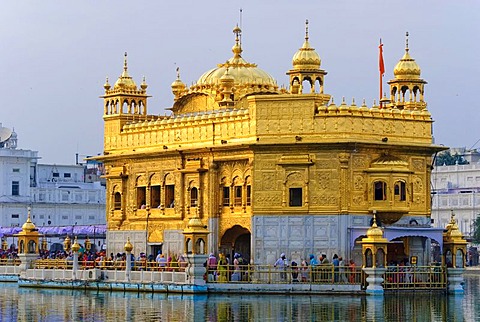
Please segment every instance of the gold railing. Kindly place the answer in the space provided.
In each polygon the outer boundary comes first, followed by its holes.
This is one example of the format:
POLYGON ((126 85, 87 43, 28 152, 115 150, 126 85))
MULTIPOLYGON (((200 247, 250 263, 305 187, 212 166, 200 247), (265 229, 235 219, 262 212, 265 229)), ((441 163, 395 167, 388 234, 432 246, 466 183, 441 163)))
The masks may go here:
MULTIPOLYGON (((134 271, 170 271, 181 272, 185 271, 186 263, 184 262, 173 262, 162 264, 156 262, 140 261, 131 261, 131 269, 134 271)), ((87 269, 96 268, 104 270, 125 270, 126 266, 126 260, 118 260, 110 261, 106 260, 92 261, 86 261, 79 259, 79 269, 87 269)), ((73 260, 61 259, 39 259, 35 261, 34 268, 65 269, 73 269, 73 260)))
POLYGON ((230 265, 228 266, 218 266, 208 270, 207 281, 214 283, 222 283, 229 282, 278 284, 281 283, 300 283, 323 284, 361 284, 364 279, 363 272, 360 267, 337 266, 329 265, 323 265, 303 267, 275 267, 272 265, 241 265, 236 269, 230 265))
MULTIPOLYGON (((287 267, 281 268, 270 265, 241 265, 236 268, 232 265, 219 265, 212 268, 208 268, 206 276, 208 283, 263 283, 270 284, 293 283, 328 284, 349 284, 365 286, 365 272, 359 267, 324 265, 301 267, 287 267)), ((445 289, 447 285, 446 267, 438 266, 388 266, 385 271, 383 286, 385 290, 423 289, 427 290, 438 289, 445 289)), ((162 271, 181 272, 185 271, 186 262, 171 262, 166 264, 144 261, 132 261, 132 271, 162 271)), ((104 260, 98 261, 85 261, 79 260, 79 269, 97 268, 104 270, 126 270, 126 261, 122 260, 108 261, 104 260)), ((40 259, 35 261, 34 268, 73 269, 73 261, 64 259, 40 259)))
POLYGON ((416 289, 420 290, 445 289, 447 285, 447 276, 445 267, 441 266, 388 266, 384 278, 383 286, 385 290, 395 290, 416 289))
POLYGON ((37 269, 72 269, 73 267, 73 262, 72 260, 62 259, 39 259, 34 262, 34 268, 37 269))
POLYGON ((21 263, 20 259, 16 258, 17 259, 9 259, 3 258, 1 259, 0 260, 0 266, 19 266, 21 263))

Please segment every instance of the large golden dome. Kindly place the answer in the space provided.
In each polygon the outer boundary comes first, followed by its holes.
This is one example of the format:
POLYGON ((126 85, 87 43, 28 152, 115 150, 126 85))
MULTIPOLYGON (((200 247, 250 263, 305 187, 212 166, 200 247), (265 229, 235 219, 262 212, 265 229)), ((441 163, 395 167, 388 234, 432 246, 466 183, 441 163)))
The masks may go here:
POLYGON ((306 31, 305 40, 302 47, 295 53, 292 59, 293 69, 301 69, 303 70, 308 69, 313 69, 317 70, 320 68, 321 62, 320 56, 318 54, 315 49, 310 46, 308 32, 308 19, 306 22, 306 31))
POLYGON ((235 44, 232 49, 234 56, 222 64, 218 64, 217 67, 206 72, 199 78, 193 89, 199 91, 216 91, 221 82, 221 79, 225 74, 228 68, 228 73, 234 80, 234 86, 235 100, 246 94, 256 92, 278 92, 278 87, 274 78, 266 72, 259 68, 258 68, 256 64, 250 63, 243 59, 241 55, 242 51, 239 38, 241 31, 237 25, 233 31, 236 35, 235 44))

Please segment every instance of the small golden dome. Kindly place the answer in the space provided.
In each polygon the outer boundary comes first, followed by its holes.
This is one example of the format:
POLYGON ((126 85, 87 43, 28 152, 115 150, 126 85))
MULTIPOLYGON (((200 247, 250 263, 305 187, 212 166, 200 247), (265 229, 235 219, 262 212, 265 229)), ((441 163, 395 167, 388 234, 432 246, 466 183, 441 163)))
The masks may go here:
POLYGON ((419 66, 411 56, 410 56, 407 48, 405 53, 401 60, 397 64, 394 69, 395 78, 400 79, 416 79, 420 78, 421 70, 419 66))
POLYGON ((127 53, 125 53, 124 60, 124 67, 123 71, 121 75, 116 82, 114 86, 114 89, 133 90, 137 90, 137 88, 136 84, 128 73, 127 60, 127 53))
POLYGON ((28 213, 26 222, 22 225, 22 230, 25 231, 30 231, 30 232, 35 230, 36 228, 36 226, 32 223, 30 213, 30 208, 28 208, 28 213))
POLYGON ((144 75, 143 78, 142 82, 140 86, 142 90, 146 90, 148 88, 148 84, 146 83, 146 79, 144 75))
POLYGON ((131 252, 133 250, 133 246, 130 241, 130 239, 131 238, 127 237, 127 241, 124 246, 124 250, 127 252, 131 252))
POLYGON ((201 220, 201 219, 197 217, 194 217, 190 219, 187 225, 188 228, 193 229, 197 228, 204 229, 204 225, 201 220))
POLYGON ((110 83, 109 85, 109 81, 108 77, 106 77, 106 81, 104 85, 104 89, 107 90, 109 90, 111 87, 110 83))
POLYGON ((383 238, 383 230, 377 226, 376 218, 376 214, 374 211, 373 217, 373 221, 372 225, 367 231, 367 237, 373 239, 383 238))
POLYGON ((306 33, 305 40, 302 47, 295 53, 292 59, 293 69, 301 69, 303 70, 308 69, 312 69, 317 70, 320 68, 321 62, 320 56, 318 54, 315 49, 310 46, 308 32, 308 20, 306 20, 306 33))
POLYGON ((396 79, 419 79, 421 74, 421 70, 419 66, 415 61, 409 54, 408 41, 408 31, 406 34, 406 44, 405 53, 401 60, 397 63, 394 69, 394 75, 396 79))
POLYGON ((181 92, 186 88, 186 85, 181 81, 180 76, 179 68, 178 66, 176 70, 177 74, 177 77, 175 81, 171 83, 172 92, 174 95, 178 95, 181 92))

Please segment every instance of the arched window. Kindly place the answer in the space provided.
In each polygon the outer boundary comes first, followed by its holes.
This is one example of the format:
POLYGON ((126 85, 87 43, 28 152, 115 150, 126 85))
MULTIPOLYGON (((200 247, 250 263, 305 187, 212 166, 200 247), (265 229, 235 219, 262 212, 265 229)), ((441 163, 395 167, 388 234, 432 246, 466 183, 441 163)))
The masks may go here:
POLYGON ((190 207, 197 207, 198 205, 198 189, 196 187, 192 187, 190 191, 190 207))
POLYGON ((401 181, 398 181, 395 183, 394 190, 395 201, 405 201, 406 199, 406 186, 405 182, 401 181))
POLYGON ((373 267, 373 254, 371 249, 367 249, 365 253, 365 267, 373 267))
POLYGON ((230 204, 230 187, 226 186, 224 186, 223 189, 223 205, 224 207, 228 207, 230 204))
POLYGON ((234 186, 234 206, 238 206, 236 207, 242 206, 242 193, 243 187, 241 186, 234 186))
POLYGON ((114 197, 114 210, 120 210, 121 208, 121 196, 120 192, 115 192, 114 197))
POLYGON ((376 267, 384 267, 385 265, 385 255, 384 250, 380 248, 380 249, 377 250, 376 257, 376 267))
POLYGON ((35 241, 31 240, 28 243, 28 253, 35 253, 36 251, 36 245, 35 241))
POLYGON ((385 182, 381 181, 377 181, 375 182, 374 183, 374 200, 377 201, 382 201, 387 200, 387 193, 386 195, 387 186, 385 182))
POLYGON ((463 268, 464 266, 464 255, 462 250, 458 249, 456 253, 455 263, 455 267, 459 268, 463 268))

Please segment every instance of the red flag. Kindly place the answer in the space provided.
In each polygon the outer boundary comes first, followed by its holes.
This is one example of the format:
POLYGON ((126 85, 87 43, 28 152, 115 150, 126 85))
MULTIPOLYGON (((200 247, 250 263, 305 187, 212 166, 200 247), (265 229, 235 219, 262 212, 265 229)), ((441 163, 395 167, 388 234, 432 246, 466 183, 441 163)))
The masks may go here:
POLYGON ((379 53, 379 67, 380 75, 383 75, 385 73, 385 69, 383 55, 383 45, 380 38, 379 53))

